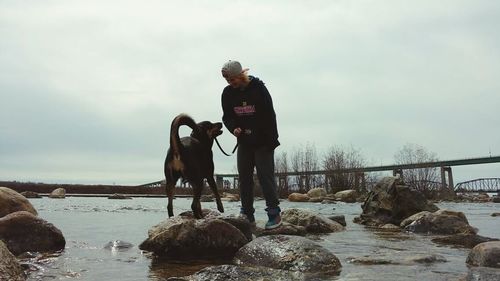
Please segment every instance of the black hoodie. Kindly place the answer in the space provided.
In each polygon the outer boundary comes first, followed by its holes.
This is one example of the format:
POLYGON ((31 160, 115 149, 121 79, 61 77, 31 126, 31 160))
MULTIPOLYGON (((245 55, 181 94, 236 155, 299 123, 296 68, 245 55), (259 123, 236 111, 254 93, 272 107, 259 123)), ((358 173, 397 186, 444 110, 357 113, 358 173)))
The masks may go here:
POLYGON ((224 88, 221 99, 223 111, 223 122, 228 130, 233 133, 235 128, 240 127, 243 131, 238 139, 238 143, 258 147, 266 146, 271 149, 275 148, 279 145, 276 119, 276 115, 273 106, 272 99, 268 91, 263 82, 256 77, 250 76, 250 83, 244 88, 234 88, 229 85, 224 88))

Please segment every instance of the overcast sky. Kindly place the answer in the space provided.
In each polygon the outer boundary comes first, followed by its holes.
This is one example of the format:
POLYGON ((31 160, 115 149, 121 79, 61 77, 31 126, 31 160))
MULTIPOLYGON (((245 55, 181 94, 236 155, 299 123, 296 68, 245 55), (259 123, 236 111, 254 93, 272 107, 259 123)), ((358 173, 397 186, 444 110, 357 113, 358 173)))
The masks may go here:
MULTIPOLYGON (((221 121, 220 96, 226 81, 219 75, 222 64, 229 59, 237 60, 265 82, 273 98, 278 121, 281 145, 276 152, 290 152, 306 144, 313 144, 320 156, 333 145, 358 148, 370 165, 393 165, 395 153, 408 143, 421 145, 444 160, 500 155, 500 1, 481 1, 426 1, 336 1, 118 1, 35 1, 0 1, 0 180, 10 180, 61 183, 141 184, 162 179, 164 157, 168 146, 170 121, 179 113, 188 113, 196 120, 221 121)), ((500 177, 500 164, 454 167, 455 182, 481 177, 500 177)), ((235 157, 226 157, 214 146, 216 173, 235 173, 235 157)), ((226 131, 219 139, 225 149, 230 151, 235 143, 234 137, 226 131)))

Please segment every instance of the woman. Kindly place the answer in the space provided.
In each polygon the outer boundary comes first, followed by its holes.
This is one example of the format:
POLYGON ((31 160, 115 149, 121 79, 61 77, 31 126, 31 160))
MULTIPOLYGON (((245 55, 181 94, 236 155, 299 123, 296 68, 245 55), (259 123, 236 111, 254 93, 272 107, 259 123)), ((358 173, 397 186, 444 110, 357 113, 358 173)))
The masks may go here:
POLYGON ((263 82, 258 78, 247 74, 248 69, 243 69, 239 62, 230 60, 222 66, 222 75, 229 85, 224 88, 222 95, 223 121, 227 129, 236 137, 238 142, 237 163, 240 187, 241 206, 241 214, 245 215, 251 223, 255 225, 254 209, 253 205, 254 199, 254 192, 253 172, 256 167, 259 182, 266 201, 266 209, 269 219, 265 226, 266 229, 272 229, 281 226, 279 202, 274 174, 274 149, 279 145, 276 118, 271 97, 263 82))

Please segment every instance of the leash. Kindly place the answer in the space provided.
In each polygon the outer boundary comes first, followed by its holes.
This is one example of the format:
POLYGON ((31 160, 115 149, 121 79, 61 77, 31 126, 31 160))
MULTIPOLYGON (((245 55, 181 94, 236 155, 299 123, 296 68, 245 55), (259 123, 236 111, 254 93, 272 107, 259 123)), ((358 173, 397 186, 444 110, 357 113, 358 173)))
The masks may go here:
POLYGON ((235 153, 236 150, 238 146, 238 142, 235 146, 231 154, 227 154, 222 148, 217 139, 216 137, 215 140, 219 148, 224 155, 229 156, 230 156, 235 153))

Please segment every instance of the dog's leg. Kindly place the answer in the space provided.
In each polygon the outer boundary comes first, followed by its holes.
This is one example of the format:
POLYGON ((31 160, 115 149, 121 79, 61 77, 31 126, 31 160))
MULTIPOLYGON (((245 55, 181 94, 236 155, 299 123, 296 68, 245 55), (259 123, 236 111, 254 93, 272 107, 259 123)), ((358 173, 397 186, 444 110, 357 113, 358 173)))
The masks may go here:
POLYGON ((191 208, 196 219, 200 219, 203 218, 202 210, 200 200, 201 195, 203 187, 203 183, 204 182, 200 181, 193 184, 193 199, 192 203, 191 208))
POLYGON ((175 185, 178 179, 178 177, 167 175, 166 178, 166 192, 168 199, 168 203, 167 208, 168 212, 168 216, 171 217, 174 215, 173 210, 173 199, 174 195, 175 185))
POLYGON ((213 177, 209 177, 208 176, 207 181, 212 191, 215 196, 216 200, 217 208, 222 214, 224 211, 223 205, 218 191, 217 186, 213 177))

